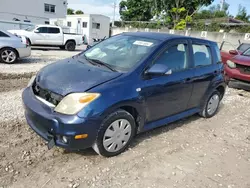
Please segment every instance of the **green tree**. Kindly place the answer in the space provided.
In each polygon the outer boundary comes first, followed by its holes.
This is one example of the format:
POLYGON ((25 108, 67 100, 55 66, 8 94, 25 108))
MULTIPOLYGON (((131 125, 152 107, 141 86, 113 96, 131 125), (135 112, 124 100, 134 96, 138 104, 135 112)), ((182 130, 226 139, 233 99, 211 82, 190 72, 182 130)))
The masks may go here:
POLYGON ((68 8, 67 11, 67 15, 74 15, 74 10, 70 8, 68 8))
POLYGON ((75 13, 75 14, 80 15, 80 14, 84 14, 85 13, 81 10, 77 10, 75 13))
POLYGON ((152 0, 124 0, 120 2, 120 11, 121 19, 124 21, 148 21, 153 18, 152 7, 152 0))
POLYGON ((229 17, 229 11, 228 13, 229 5, 228 3, 224 3, 223 8, 222 6, 222 11, 220 5, 221 4, 214 5, 209 7, 209 9, 206 9, 198 12, 194 15, 194 19, 211 19, 216 18, 229 17))
POLYGON ((235 18, 239 20, 241 20, 245 22, 249 22, 250 16, 250 15, 247 14, 247 12, 246 7, 245 7, 241 5, 239 5, 238 12, 235 18))
POLYGON ((182 25, 180 26, 182 27, 187 24, 184 22, 191 21, 192 16, 201 8, 201 7, 210 5, 214 0, 159 0, 154 2, 154 10, 157 15, 161 14, 163 10, 169 18, 169 21, 173 23, 174 23, 174 28, 178 29, 178 25, 182 25))

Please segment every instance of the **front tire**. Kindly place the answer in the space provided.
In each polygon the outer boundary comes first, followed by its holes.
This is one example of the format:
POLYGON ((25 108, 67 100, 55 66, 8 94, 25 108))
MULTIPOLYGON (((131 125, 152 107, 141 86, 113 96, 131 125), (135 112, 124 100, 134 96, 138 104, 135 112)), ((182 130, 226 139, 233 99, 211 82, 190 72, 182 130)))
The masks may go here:
POLYGON ((205 106, 204 107, 201 113, 199 114, 203 117, 206 118, 210 118, 214 116, 217 112, 220 104, 221 98, 221 93, 217 91, 216 91, 212 93, 208 99, 205 106))
POLYGON ((124 110, 118 110, 108 116, 103 122, 98 132, 96 140, 93 146, 92 147, 95 151, 97 153, 105 157, 110 157, 118 155, 124 151, 128 147, 132 140, 135 134, 136 127, 134 118, 131 114, 124 110))
POLYGON ((11 48, 4 48, 0 50, 0 62, 2 62, 8 64, 12 64, 16 62, 18 57, 18 55, 16 51, 17 50, 15 50, 11 48))
POLYGON ((69 51, 75 51, 76 46, 75 42, 71 41, 69 41, 65 44, 65 48, 69 51))

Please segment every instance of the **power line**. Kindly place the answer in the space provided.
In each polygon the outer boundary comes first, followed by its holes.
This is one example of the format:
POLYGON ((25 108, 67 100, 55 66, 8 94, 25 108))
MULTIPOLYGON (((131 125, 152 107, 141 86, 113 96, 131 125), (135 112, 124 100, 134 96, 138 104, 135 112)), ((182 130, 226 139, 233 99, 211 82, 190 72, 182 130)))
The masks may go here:
POLYGON ((112 3, 113 12, 114 10, 113 15, 113 19, 112 26, 114 27, 115 26, 114 22, 115 23, 116 9, 117 7, 117 3, 115 0, 113 4, 112 3))

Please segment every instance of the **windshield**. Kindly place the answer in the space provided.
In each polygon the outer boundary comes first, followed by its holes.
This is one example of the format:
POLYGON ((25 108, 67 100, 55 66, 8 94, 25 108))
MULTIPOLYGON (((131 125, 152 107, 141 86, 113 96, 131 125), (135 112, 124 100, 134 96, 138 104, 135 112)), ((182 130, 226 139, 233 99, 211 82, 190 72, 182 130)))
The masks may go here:
POLYGON ((28 31, 33 31, 35 28, 35 26, 30 26, 24 30, 28 31))
POLYGON ((113 69, 123 71, 127 71, 134 67, 134 66, 144 58, 150 54, 156 47, 159 43, 159 41, 140 37, 134 36, 118 35, 105 40, 102 42, 94 46, 90 49, 81 55, 80 56, 80 57, 84 57, 88 59, 97 60, 102 62, 112 67, 113 69))
POLYGON ((250 44, 246 43, 244 43, 240 45, 237 50, 241 52, 243 52, 247 50, 249 47, 250 49, 250 44))
POLYGON ((246 56, 250 56, 250 48, 246 50, 242 55, 246 56))

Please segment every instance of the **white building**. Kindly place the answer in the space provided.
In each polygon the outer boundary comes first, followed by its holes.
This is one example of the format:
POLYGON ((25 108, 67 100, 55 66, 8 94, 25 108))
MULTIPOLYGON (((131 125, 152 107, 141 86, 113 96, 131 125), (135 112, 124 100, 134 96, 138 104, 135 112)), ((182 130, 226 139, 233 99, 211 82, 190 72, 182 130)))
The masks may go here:
POLYGON ((62 26, 66 26, 70 28, 68 32, 81 34, 86 35, 88 44, 93 42, 92 38, 98 38, 100 39, 105 37, 109 37, 110 25, 110 18, 106 16, 102 15, 94 14, 84 14, 82 15, 67 15, 65 19, 50 19, 50 24, 55 25, 62 26))
POLYGON ((38 24, 49 24, 49 19, 52 18, 65 18, 67 13, 67 0, 0 0, 0 20, 11 21, 17 21, 33 23, 38 24))

